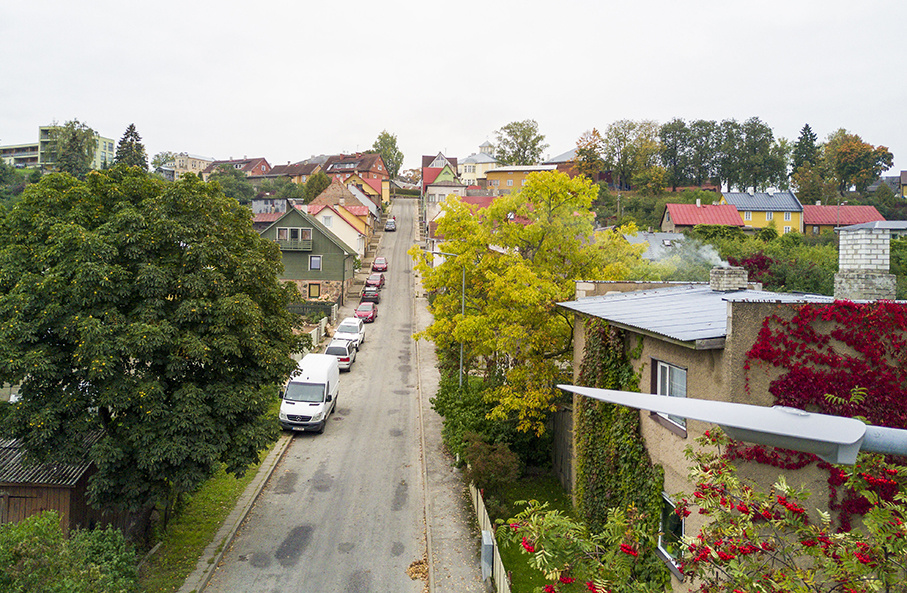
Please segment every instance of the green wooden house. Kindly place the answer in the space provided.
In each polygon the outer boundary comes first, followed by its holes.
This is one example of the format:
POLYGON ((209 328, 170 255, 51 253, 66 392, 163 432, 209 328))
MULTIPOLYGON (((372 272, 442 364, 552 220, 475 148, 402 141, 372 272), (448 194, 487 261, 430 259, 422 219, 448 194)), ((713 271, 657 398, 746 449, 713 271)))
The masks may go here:
POLYGON ((354 263, 357 257, 356 252, 337 237, 320 222, 297 208, 292 208, 261 232, 262 236, 279 244, 285 269, 280 279, 296 283, 301 294, 310 300, 319 300, 339 302, 350 287, 354 276, 354 263))

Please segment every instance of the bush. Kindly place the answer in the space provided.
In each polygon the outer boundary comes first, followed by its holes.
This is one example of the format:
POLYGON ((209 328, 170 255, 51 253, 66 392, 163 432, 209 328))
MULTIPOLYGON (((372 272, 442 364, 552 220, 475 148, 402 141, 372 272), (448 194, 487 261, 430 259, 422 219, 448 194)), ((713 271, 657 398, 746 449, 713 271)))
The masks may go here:
POLYGON ((464 476, 478 488, 498 493, 503 485, 514 481, 520 476, 520 465, 519 458, 504 444, 490 444, 483 441, 480 435, 470 432, 466 437, 466 450, 465 455, 468 465, 464 476))

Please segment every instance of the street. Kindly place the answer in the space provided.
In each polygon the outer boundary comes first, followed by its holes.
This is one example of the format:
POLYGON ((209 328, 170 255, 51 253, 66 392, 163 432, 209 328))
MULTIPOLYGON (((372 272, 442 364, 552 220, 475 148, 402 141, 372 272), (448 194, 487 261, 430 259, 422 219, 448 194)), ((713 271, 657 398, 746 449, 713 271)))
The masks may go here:
MULTIPOLYGON (((366 339, 350 372, 341 373, 337 411, 329 418, 324 434, 295 433, 292 443, 207 586, 206 593, 264 592, 313 592, 422 591, 423 582, 411 579, 406 571, 412 562, 422 560, 426 550, 424 489, 420 451, 419 397, 414 364, 413 275, 407 250, 413 243, 414 202, 405 202, 394 210, 398 231, 384 234, 378 254, 390 261, 376 322, 367 324, 366 339)), ((357 303, 349 301, 341 310, 340 318, 351 315, 357 303)))

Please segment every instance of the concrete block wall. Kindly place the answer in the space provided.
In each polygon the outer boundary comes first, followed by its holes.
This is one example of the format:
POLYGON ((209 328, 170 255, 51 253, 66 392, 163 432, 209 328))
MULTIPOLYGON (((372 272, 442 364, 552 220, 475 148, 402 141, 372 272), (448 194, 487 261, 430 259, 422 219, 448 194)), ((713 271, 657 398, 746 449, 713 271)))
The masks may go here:
POLYGON ((735 267, 721 268, 717 267, 710 270, 710 285, 712 290, 721 292, 742 290, 747 288, 748 280, 748 273, 743 267, 735 267))
POLYGON ((853 271, 844 270, 835 275, 834 298, 842 300, 895 300, 897 291, 896 276, 887 272, 853 271))
POLYGON ((846 271, 857 270, 866 271, 889 272, 890 262, 890 237, 888 229, 859 229, 852 231, 841 231, 839 238, 839 271, 846 271))

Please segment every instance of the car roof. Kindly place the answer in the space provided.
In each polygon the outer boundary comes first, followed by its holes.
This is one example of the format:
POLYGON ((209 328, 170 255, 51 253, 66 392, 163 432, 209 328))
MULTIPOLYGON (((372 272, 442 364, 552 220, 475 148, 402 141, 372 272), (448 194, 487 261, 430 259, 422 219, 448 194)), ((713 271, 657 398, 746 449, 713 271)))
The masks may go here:
POLYGON ((360 319, 356 317, 347 317, 343 319, 342 319, 339 325, 342 325, 348 322, 351 323, 357 324, 357 325, 361 323, 360 319))
POLYGON ((350 347, 350 341, 341 339, 334 339, 328 344, 327 348, 329 348, 333 346, 341 346, 350 347))

